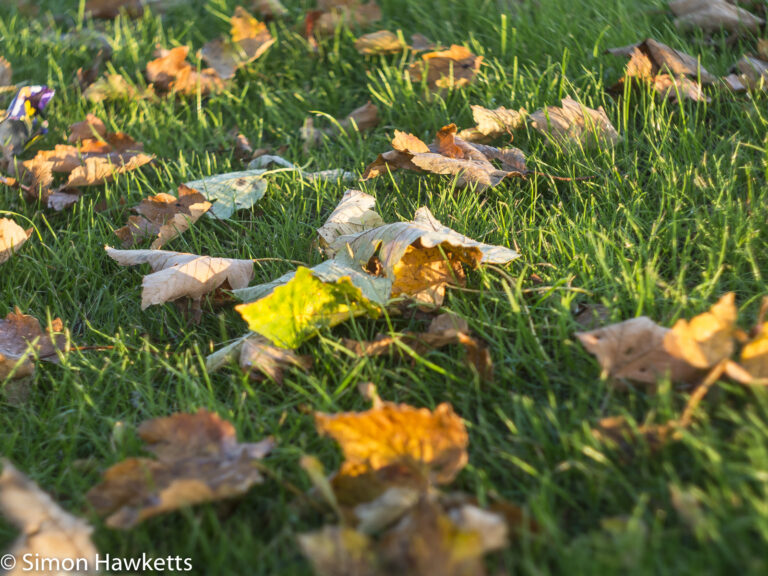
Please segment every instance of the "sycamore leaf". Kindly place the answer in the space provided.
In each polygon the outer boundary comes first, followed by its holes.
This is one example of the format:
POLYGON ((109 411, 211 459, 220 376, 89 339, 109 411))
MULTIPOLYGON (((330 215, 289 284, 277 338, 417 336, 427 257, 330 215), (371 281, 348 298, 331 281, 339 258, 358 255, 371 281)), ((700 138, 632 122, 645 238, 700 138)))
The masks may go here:
POLYGON ((373 33, 366 34, 358 38, 355 42, 355 48, 359 53, 367 55, 382 55, 399 53, 404 51, 408 47, 397 34, 387 30, 381 30, 373 33))
POLYGON ((145 276, 142 282, 142 309, 186 297, 199 301, 205 295, 224 285, 231 289, 245 288, 253 277, 253 262, 249 260, 237 260, 158 250, 119 250, 109 247, 105 247, 108 255, 122 266, 130 266, 147 263, 152 267, 153 273, 145 276))
POLYGON ((139 216, 130 216, 127 225, 114 231, 121 240, 123 247, 128 248, 148 237, 155 238, 150 248, 157 250, 183 233, 206 212, 211 208, 211 203, 206 201, 203 194, 184 185, 180 185, 178 198, 170 194, 164 193, 143 199, 139 205, 133 209, 139 216))
POLYGON ((265 53, 275 41, 265 24, 260 22, 239 5, 231 18, 231 30, 229 39, 221 38, 209 42, 201 49, 201 56, 222 79, 227 80, 233 77, 237 69, 255 60, 265 53))
POLYGON ((727 293, 710 310, 693 318, 690 322, 683 319, 679 320, 664 337, 664 348, 669 354, 697 368, 707 369, 712 367, 731 356, 735 349, 735 341, 737 313, 734 293, 727 293))
POLYGON ((587 332, 577 332, 575 335, 586 349, 597 358, 603 371, 610 376, 614 385, 624 387, 622 379, 653 386, 666 374, 674 381, 693 382, 700 376, 700 371, 684 361, 673 356, 665 349, 664 342, 670 330, 658 325, 646 317, 640 317, 587 332))
POLYGON ((324 136, 329 137, 335 136, 341 131, 346 132, 353 129, 357 129, 361 133, 371 129, 378 125, 379 121, 378 112, 378 107, 368 101, 366 104, 354 110, 343 119, 338 121, 338 126, 335 124, 328 128, 323 129, 314 127, 314 118, 308 117, 305 121, 301 131, 301 135, 304 142, 304 149, 307 150, 321 143, 324 136))
POLYGON ((263 481, 257 464, 274 448, 273 439, 267 439, 255 444, 238 444, 234 426, 214 413, 201 409, 195 414, 177 413, 169 417, 146 421, 139 426, 138 434, 156 458, 130 458, 114 465, 105 472, 102 482, 88 491, 88 499, 99 514, 108 516, 107 525, 113 528, 128 529, 153 516, 196 504, 242 495, 255 484, 263 481))
POLYGON ((586 147, 603 144, 608 145, 615 145, 619 140, 619 135, 607 116, 602 106, 595 110, 587 107, 570 98, 564 98, 562 102, 562 107, 545 107, 544 109, 531 114, 532 126, 541 133, 556 142, 567 144, 576 143, 586 147))
POLYGON ((204 195, 207 200, 214 203, 208 212, 208 216, 223 219, 228 219, 238 210, 250 208, 264 196, 267 190, 268 182, 263 176, 266 170, 250 170, 211 176, 203 179, 185 183, 185 187, 196 191, 204 195))
POLYGON ((393 150, 380 155, 374 162, 367 167, 363 175, 363 180, 368 180, 388 171, 401 168, 455 176, 459 186, 475 184, 479 191, 496 186, 507 178, 514 177, 524 177, 527 173, 524 154, 518 148, 508 148, 502 149, 475 143, 470 143, 456 137, 456 126, 451 124, 442 128, 437 134, 433 145, 429 146, 413 135, 397 131, 392 142, 393 150), (491 161, 497 161, 501 166, 497 168, 491 161))
POLYGON ((186 59, 189 52, 189 46, 181 46, 168 50, 158 47, 155 54, 155 59, 149 62, 146 67, 146 73, 148 81, 154 84, 161 92, 175 92, 182 95, 195 95, 199 91, 204 96, 222 91, 225 86, 223 81, 214 69, 210 68, 204 69, 199 72, 186 59))
POLYGON ((319 433, 331 436, 339 443, 345 458, 339 474, 349 476, 357 476, 393 466, 403 466, 427 484, 449 484, 467 463, 468 436, 462 420, 454 412, 450 404, 442 403, 433 411, 423 408, 419 409, 403 404, 384 403, 380 406, 363 412, 351 412, 335 414, 315 413, 315 422, 319 433))
POLYGON ((448 50, 429 52, 422 55, 420 60, 413 63, 408 70, 411 80, 416 83, 424 81, 433 92, 439 92, 445 89, 461 88, 471 83, 477 75, 484 57, 476 56, 465 47, 453 44, 448 50))
POLYGON ((507 136, 511 139, 512 130, 520 128, 524 125, 524 110, 518 111, 508 109, 502 106, 492 110, 476 105, 471 106, 476 126, 459 132, 457 137, 467 142, 476 142, 485 143, 502 136, 507 136))
POLYGON ((9 376, 12 372, 15 378, 26 376, 34 373, 34 365, 28 356, 31 351, 43 360, 58 364, 57 352, 67 352, 67 339, 61 319, 57 318, 52 321, 51 326, 53 333, 48 330, 43 332, 37 319, 31 316, 22 314, 18 308, 13 312, 8 314, 5 319, 0 319, 0 382, 9 376))
POLYGON ((292 350, 276 347, 261 335, 251 333, 210 355, 206 359, 206 370, 211 373, 233 360, 237 360, 241 368, 250 374, 253 379, 258 380, 268 378, 280 385, 283 380, 283 374, 286 369, 295 368, 305 371, 310 369, 313 362, 311 356, 300 356, 292 350))
POLYGON ((358 190, 347 190, 342 199, 323 225, 318 231, 320 239, 320 245, 324 253, 332 258, 336 253, 330 246, 338 237, 355 234, 383 225, 384 221, 378 213, 373 210, 376 202, 375 198, 358 190))
POLYGON ((756 32, 765 21, 742 8, 724 0, 674 0, 669 3, 669 7, 676 16, 674 23, 679 28, 684 29, 699 28, 707 32, 716 32, 723 29, 733 32, 741 30, 756 32))
POLYGON ((5 218, 0 218, 0 264, 8 261, 13 254, 25 243, 32 233, 32 228, 26 231, 12 220, 5 218))
POLYGON ((406 333, 400 336, 379 335, 374 341, 364 342, 345 339, 343 344, 358 357, 369 357, 398 354, 402 356, 407 356, 405 350, 397 344, 401 343, 417 354, 423 355, 432 350, 437 349, 450 345, 462 345, 466 351, 466 360, 469 365, 474 367, 481 379, 487 381, 493 381, 493 364, 486 345, 471 335, 467 321, 452 314, 441 314, 433 319, 428 331, 423 333, 406 333))
POLYGON ((509 248, 481 243, 455 232, 438 221, 425 206, 416 211, 413 222, 400 222, 386 225, 356 234, 337 238, 330 246, 337 253, 346 252, 358 266, 385 277, 392 282, 392 297, 404 295, 426 304, 438 306, 442 303, 446 285, 465 282, 462 263, 475 267, 484 264, 505 264, 519 257, 518 253, 509 248))
POLYGON ((251 330, 264 336, 280 347, 295 348, 325 327, 332 327, 352 317, 366 314, 377 317, 381 309, 362 294, 361 289, 354 285, 348 276, 342 277, 334 282, 325 282, 314 275, 312 270, 300 266, 292 278, 283 285, 276 287, 269 295, 249 304, 241 304, 235 308, 248 324, 251 330))
MULTIPOLYGON (((49 495, 44 492, 32 481, 14 467, 9 461, 2 459, 0 463, 2 470, 0 474, 0 510, 10 523, 17 527, 21 533, 8 552, 10 556, 18 559, 18 564, 15 568, 2 565, 9 570, 3 573, 7 576, 20 576, 24 574, 39 574, 25 569, 21 558, 42 559, 50 561, 54 566, 56 561, 81 567, 84 561, 88 567, 95 567, 98 552, 91 539, 92 527, 85 521, 72 515, 60 507, 49 495)), ((63 574, 65 573, 51 570, 48 574, 63 574)))

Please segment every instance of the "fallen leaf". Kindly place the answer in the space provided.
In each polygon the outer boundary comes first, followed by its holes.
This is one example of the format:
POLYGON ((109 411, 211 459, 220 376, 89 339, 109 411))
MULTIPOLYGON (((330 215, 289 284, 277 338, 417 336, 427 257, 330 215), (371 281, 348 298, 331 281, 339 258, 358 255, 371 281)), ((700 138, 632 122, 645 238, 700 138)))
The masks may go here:
POLYGON ((416 83, 425 81, 432 92, 439 92, 445 89, 461 88, 471 83, 477 74, 483 61, 483 57, 476 56, 465 47, 453 44, 448 50, 429 52, 422 55, 421 60, 413 63, 408 70, 411 80, 416 83))
POLYGON ((10 259, 10 258, 28 239, 32 233, 32 228, 26 231, 12 220, 5 218, 0 218, 0 264, 2 264, 10 259))
POLYGON ((353 317, 365 314, 378 317, 380 310, 379 306, 369 300, 351 280, 349 276, 344 276, 335 281, 324 281, 313 274, 313 270, 303 267, 299 267, 292 278, 284 284, 274 288, 269 295, 250 303, 238 305, 236 309, 248 324, 249 329, 264 336, 278 346, 285 348, 296 348, 323 328, 332 327, 353 317))
POLYGON ((511 139, 513 130, 520 128, 524 125, 524 111, 515 111, 502 106, 492 110, 472 104, 471 108, 476 126, 459 132, 457 137, 467 142, 475 142, 486 143, 502 136, 507 136, 511 139))
POLYGON ((183 95, 195 95, 199 91, 204 96, 222 91, 225 87, 224 82, 213 68, 205 68, 199 72, 186 60, 189 50, 189 46, 181 46, 168 50, 158 47, 155 55, 155 59, 149 62, 146 67, 147 80, 152 83, 161 91, 166 93, 173 92, 183 95))
POLYGON ((313 35, 331 36, 339 26, 346 25, 352 27, 363 27, 381 20, 382 14, 378 4, 373 0, 366 2, 359 0, 318 0, 318 7, 311 26, 307 26, 313 35))
POLYGON ((122 266, 130 266, 149 263, 154 273, 145 276, 142 282, 142 309, 186 297, 198 301, 205 295, 225 284, 230 288, 234 289, 246 287, 253 277, 253 262, 249 260, 237 260, 158 250, 119 250, 109 247, 105 247, 108 255, 122 266))
POLYGON ((496 186, 509 177, 524 177, 528 172, 526 167, 524 154, 518 148, 506 148, 502 149, 475 143, 470 143, 456 137, 456 126, 451 124, 442 128, 436 135, 435 144, 428 146, 412 134, 396 131, 392 142, 393 150, 380 154, 378 158, 366 168, 362 179, 367 180, 400 168, 456 176, 458 186, 474 184, 479 191, 496 186), (498 162, 500 167, 495 166, 492 161, 498 162))
POLYGON ((342 199, 323 225, 318 231, 321 249, 329 257, 334 257, 335 251, 330 247, 338 237, 355 234, 384 225, 384 221, 378 213, 373 210, 376 202, 375 198, 358 190, 347 190, 342 199))
POLYGON ((764 24, 764 20, 742 8, 724 0, 674 0, 669 3, 669 7, 676 17, 674 21, 675 26, 682 29, 700 28, 706 32, 716 32, 723 29, 733 32, 744 30, 755 32, 764 24))
POLYGON ((555 142, 566 144, 574 143, 587 147, 606 145, 611 146, 616 144, 619 140, 618 133, 607 116, 602 106, 595 110, 582 105, 578 102, 568 97, 562 100, 562 107, 547 107, 530 115, 532 126, 541 133, 555 142))
POLYGON ((740 73, 738 79, 744 87, 754 90, 761 89, 765 91, 768 87, 768 62, 759 59, 749 55, 745 55, 737 62, 736 67, 740 73))
POLYGON ((180 185, 178 192, 178 197, 166 193, 162 193, 143 199, 139 205, 132 209, 139 215, 129 217, 128 225, 114 231, 121 240, 124 248, 130 247, 148 237, 155 238, 150 248, 157 250, 183 233, 205 213, 211 208, 212 204, 208 202, 203 194, 185 185, 180 185))
POLYGON ((155 96, 154 89, 152 85, 142 88, 130 83, 120 74, 115 73, 113 74, 106 74, 91 84, 87 88, 83 93, 83 97, 94 103, 117 100, 126 100, 135 101, 147 99, 153 99, 155 96))
POLYGON ((34 364, 29 357, 31 353, 36 354, 40 359, 54 363, 59 361, 57 352, 65 353, 68 349, 67 337, 61 319, 57 318, 52 321, 50 330, 43 332, 37 319, 28 315, 24 315, 18 308, 13 312, 8 314, 5 319, 0 319, 0 381, 5 380, 15 369, 14 378, 20 378, 34 373, 34 364))
POLYGON ((18 564, 14 567, 3 564, 4 576, 19 576, 30 574, 63 576, 75 572, 67 570, 30 570, 24 559, 49 561, 51 566, 56 566, 60 561, 63 566, 71 565, 78 573, 97 572, 89 569, 96 566, 98 552, 91 539, 92 527, 85 521, 72 515, 60 507, 53 499, 13 466, 8 460, 0 459, 2 470, 0 474, 0 510, 10 523, 17 527, 21 533, 4 557, 17 558, 18 564))
POLYGON ((467 462, 467 448, 469 440, 464 424, 448 403, 440 404, 434 411, 416 408, 403 404, 385 403, 381 406, 362 412, 351 412, 335 414, 315 413, 316 426, 320 434, 329 435, 339 443, 345 458, 339 473, 346 476, 359 476, 394 466, 406 467, 414 477, 426 484, 446 484, 451 482, 467 462))
POLYGON ((343 344, 358 357, 370 357, 386 355, 394 355, 407 356, 406 352, 399 344, 405 345, 418 355, 423 355, 432 350, 437 349, 450 345, 462 345, 465 349, 467 363, 475 369, 482 380, 489 382, 493 380, 493 364, 487 347, 484 343, 472 336, 466 321, 451 314, 445 313, 434 318, 427 332, 421 333, 407 333, 397 336, 380 335, 375 340, 366 342, 344 339, 343 344))
POLYGON ((154 454, 157 458, 129 458, 109 468, 104 474, 103 481, 89 491, 87 497, 97 513, 108 516, 106 523, 113 528, 128 529, 153 516, 197 504, 242 495, 255 484, 263 482, 257 463, 270 452, 274 445, 272 438, 253 444, 237 443, 235 427, 214 414, 201 409, 195 414, 177 413, 169 417, 146 421, 139 426, 138 435, 146 444, 146 449, 154 454))
POLYGON ((747 371, 753 380, 764 379, 768 379, 768 323, 763 323, 756 337, 749 342, 742 348, 740 356, 740 366, 747 371))
POLYGON ((183 184, 186 189, 196 191, 203 195, 208 201, 213 202, 212 206, 208 212, 208 216, 212 218, 229 219, 236 211, 250 208, 264 196, 268 187, 268 182, 263 176, 266 170, 250 170, 246 171, 235 172, 216 175, 183 184))
POLYGON ((686 362, 671 355, 665 347, 665 340, 670 330, 660 326, 647 317, 639 317, 588 332, 577 332, 575 335, 586 349, 596 357, 603 371, 610 376, 613 384, 620 388, 626 387, 621 381, 626 380, 655 386, 660 378, 668 374, 672 381, 685 382, 693 382, 701 375, 700 371, 686 362))
POLYGON ((702 369, 711 368, 722 361, 731 357, 735 350, 734 338, 736 331, 737 312, 734 293, 727 293, 710 310, 693 318, 690 322, 683 319, 679 320, 664 337, 663 345, 665 350, 674 357, 684 361, 690 365, 702 369))
POLYGON ((279 0, 253 0, 252 5, 253 10, 259 13, 266 18, 277 18, 286 16, 290 13, 282 4, 279 0))
POLYGON ((310 561, 315 573, 319 576, 382 576, 376 567, 377 562, 370 538, 366 535, 346 526, 325 526, 317 531, 298 535, 298 542, 302 552, 310 561))
POLYGON ((403 52, 407 48, 407 44, 404 43, 397 34, 387 30, 382 30, 361 36, 355 42, 355 48, 359 53, 367 55, 385 55, 403 52))
POLYGON ((220 38, 207 43, 201 50, 201 56, 222 79, 227 80, 233 77, 239 68, 255 60, 265 53, 275 41, 265 24, 260 22, 239 5, 230 20, 231 24, 230 38, 220 38))
POLYGON ((314 127, 314 118, 308 117, 305 121, 301 130, 301 136, 304 143, 304 149, 306 151, 321 143, 324 136, 329 137, 333 137, 341 133, 356 130, 362 133, 371 129, 377 126, 379 122, 378 111, 378 107, 368 101, 366 104, 354 110, 343 119, 339 120, 330 127, 322 129, 314 127))
POLYGON ((252 376, 254 380, 270 379, 278 384, 282 384, 284 371, 290 368, 296 368, 303 371, 309 370, 313 364, 312 357, 298 355, 292 350, 277 347, 273 345, 265 338, 258 334, 249 334, 242 338, 210 355, 206 359, 206 370, 211 373, 233 360, 237 360, 240 367, 252 376))
POLYGON ((606 324, 610 317, 610 310, 601 304, 593 304, 587 303, 585 304, 578 304, 573 314, 573 319, 582 329, 587 330, 593 329, 599 326, 606 324))

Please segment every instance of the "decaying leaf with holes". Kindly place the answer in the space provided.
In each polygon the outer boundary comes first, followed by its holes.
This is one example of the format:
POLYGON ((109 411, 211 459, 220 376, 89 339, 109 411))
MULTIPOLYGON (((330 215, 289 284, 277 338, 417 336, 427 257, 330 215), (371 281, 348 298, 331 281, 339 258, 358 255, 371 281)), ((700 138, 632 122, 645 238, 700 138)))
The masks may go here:
POLYGON ((166 193, 162 193, 143 199, 140 204, 132 209, 139 215, 129 217, 127 225, 114 231, 120 239, 124 248, 128 248, 147 238, 154 238, 151 246, 151 250, 158 250, 165 244, 182 234, 205 213, 211 208, 212 204, 206 200, 203 194, 184 185, 180 185, 178 191, 178 197, 166 193))
POLYGON ((25 230, 11 219, 5 218, 0 218, 0 265, 8 261, 15 252, 19 250, 32 234, 32 229, 25 230))
POLYGON ((342 199, 323 225, 318 231, 320 247, 327 257, 333 257, 336 252, 331 246, 338 237, 358 234, 364 231, 381 226, 385 224, 380 215, 374 209, 376 201, 374 197, 358 190, 347 190, 342 199))
POLYGON ((380 154, 376 160, 367 167, 363 175, 363 180, 367 180, 400 168, 454 176, 459 186, 475 185, 478 191, 497 186, 507 178, 524 177, 528 172, 526 167, 524 154, 517 148, 497 148, 481 144, 467 142, 456 136, 456 126, 451 124, 442 128, 437 134, 433 145, 428 146, 414 135, 396 131, 392 142, 393 150, 380 154), (498 167, 492 163, 498 161, 498 167))
POLYGON ((693 383, 701 377, 701 371, 669 353, 664 345, 665 339, 671 330, 660 326, 647 317, 640 317, 587 332, 577 332, 575 335, 588 351, 596 357, 603 371, 611 377, 611 383, 620 388, 626 388, 625 380, 646 385, 653 389, 660 378, 668 375, 671 381, 693 383))
POLYGON ((147 80, 152 83, 157 91, 166 94, 171 92, 186 96, 199 93, 204 96, 224 91, 225 83, 213 68, 202 69, 199 73, 187 59, 190 48, 186 46, 181 46, 168 50, 158 46, 155 55, 155 59, 149 62, 146 67, 147 80))
POLYGON ((421 55, 421 59, 413 63, 408 71, 412 82, 416 83, 425 82, 432 92, 440 92, 469 85, 477 75, 482 64, 483 57, 474 55, 469 49, 458 45, 452 45, 449 49, 445 50, 429 52, 421 55))
POLYGON ((235 497, 245 493, 255 484, 263 482, 258 463, 273 449, 274 443, 271 438, 255 443, 238 443, 234 426, 214 413, 201 409, 195 414, 177 413, 169 417, 145 421, 138 427, 138 435, 146 444, 146 448, 157 458, 130 458, 112 466, 104 474, 102 481, 88 492, 88 499, 98 514, 108 516, 106 522, 111 528, 129 529, 150 517, 200 503, 235 497))
POLYGON ((34 374, 34 364, 30 355, 34 354, 42 360, 54 363, 59 363, 58 352, 66 353, 68 349, 68 339, 65 333, 62 320, 58 318, 52 320, 50 329, 43 331, 37 319, 32 316, 24 315, 18 308, 13 312, 9 313, 4 319, 0 319, 0 382, 9 377, 18 378, 34 374))
POLYGON ((237 361, 241 369, 251 375, 252 379, 257 380, 270 379, 278 384, 282 383, 285 370, 293 368, 305 371, 309 370, 313 363, 312 356, 298 355, 292 350, 274 346, 269 340, 258 334, 250 333, 210 355, 206 359, 206 369, 210 374, 233 361, 237 361))
POLYGON ((210 176, 196 181, 188 182, 183 185, 186 189, 197 191, 213 204, 207 215, 212 218, 229 219, 236 211, 250 208, 264 196, 268 187, 268 181, 263 177, 266 170, 247 170, 210 176))
POLYGON ((562 107, 547 107, 530 115, 533 127, 552 141, 561 144, 577 144, 587 148, 604 145, 613 146, 619 141, 619 135, 601 105, 597 110, 589 108, 570 98, 564 98, 562 102, 562 107))
POLYGON ((227 289, 245 288, 253 277, 253 262, 249 260, 237 260, 158 250, 119 250, 106 246, 107 254, 121 266, 130 266, 148 263, 154 272, 144 277, 142 283, 142 309, 187 297, 199 305, 201 299, 218 288, 227 289))
POLYGON ((647 39, 642 42, 624 47, 609 49, 610 54, 627 57, 630 59, 626 67, 625 76, 609 90, 615 94, 622 94, 624 82, 633 82, 641 84, 650 83, 659 97, 675 102, 680 96, 696 101, 710 101, 703 93, 701 84, 713 84, 717 78, 711 74, 693 57, 653 39, 647 39))
POLYGON ((524 126, 525 110, 516 111, 501 106, 491 110, 478 105, 471 105, 473 116, 476 126, 460 131, 456 137, 467 142, 487 143, 501 137, 506 137, 511 140, 513 131, 524 126))
POLYGON ((239 5, 230 20, 231 26, 230 37, 216 39, 205 44, 201 50, 201 57, 218 75, 223 80, 230 80, 239 68, 259 58, 274 44, 275 40, 264 23, 260 22, 239 5))
MULTIPOLYGON (((84 520, 76 517, 64 510, 46 493, 5 459, 0 459, 0 510, 7 521, 17 527, 21 534, 6 553, 18 561, 15 567, 3 564, 4 576, 20 576, 28 574, 43 574, 37 571, 31 571, 25 559, 31 560, 42 559, 49 561, 51 566, 71 564, 80 573, 96 573, 95 567, 98 551, 91 539, 92 527, 84 520)), ((72 571, 51 570, 44 573, 57 576, 76 573, 72 571)))
POLYGON ((465 350, 467 364, 477 372, 481 380, 492 381, 493 377, 493 366, 490 354, 486 344, 472 336, 467 321, 452 314, 445 313, 434 318, 427 332, 417 333, 405 333, 397 336, 379 335, 375 340, 368 342, 344 339, 344 345, 358 357, 371 357, 387 355, 409 356, 406 348, 421 356, 433 350, 452 345, 461 345, 465 350))
POLYGON ((724 0, 674 0, 668 4, 675 16, 674 25, 681 29, 701 29, 706 32, 716 32, 723 29, 733 32, 744 31, 757 32, 764 22, 762 18, 756 16, 743 8, 724 0))

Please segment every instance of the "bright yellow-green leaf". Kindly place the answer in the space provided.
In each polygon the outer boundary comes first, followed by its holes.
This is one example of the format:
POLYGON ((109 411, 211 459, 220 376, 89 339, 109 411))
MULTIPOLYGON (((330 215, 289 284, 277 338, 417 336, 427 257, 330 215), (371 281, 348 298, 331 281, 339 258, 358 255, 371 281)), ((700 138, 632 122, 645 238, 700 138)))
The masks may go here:
POLYGON ((352 317, 367 314, 377 317, 381 309, 362 295, 361 290, 354 285, 348 277, 343 277, 334 282, 324 282, 313 275, 310 269, 300 266, 291 280, 285 284, 276 288, 266 297, 251 303, 239 305, 235 308, 247 322, 251 330, 263 335, 277 345, 286 348, 295 348, 316 334, 319 329, 334 326, 352 317))

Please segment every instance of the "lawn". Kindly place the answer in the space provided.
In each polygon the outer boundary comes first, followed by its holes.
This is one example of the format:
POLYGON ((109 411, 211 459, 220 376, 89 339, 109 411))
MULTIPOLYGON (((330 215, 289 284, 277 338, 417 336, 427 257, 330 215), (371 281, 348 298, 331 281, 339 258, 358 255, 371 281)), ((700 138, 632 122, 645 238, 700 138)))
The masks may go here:
MULTIPOLYGON (((191 0, 164 13, 104 22, 84 19, 78 2, 47 0, 34 18, 0 5, 0 54, 13 64, 14 81, 50 85, 57 92, 46 112, 50 130, 23 158, 66 141, 68 126, 93 112, 113 131, 127 132, 158 158, 153 164, 87 191, 73 207, 58 213, 24 199, 20 190, 0 185, 0 213, 35 231, 30 239, 0 270, 0 317, 17 308, 46 322, 60 317, 78 347, 55 365, 39 362, 29 396, 20 404, 0 395, 0 451, 68 510, 95 523, 94 541, 102 554, 190 557, 196 574, 311 575, 295 537, 334 520, 296 496, 312 487, 299 459, 309 453, 335 471, 342 459, 336 443, 316 433, 312 412, 362 411, 370 405, 358 392, 358 383, 374 382, 383 400, 431 408, 449 401, 469 431, 469 463, 452 486, 484 501, 497 496, 522 507, 538 525, 538 532, 524 531, 504 550, 489 556, 489 574, 703 574, 768 573, 768 392, 724 381, 708 394, 680 439, 655 451, 640 441, 631 454, 597 440, 590 431, 603 417, 622 415, 640 424, 661 424, 679 417, 689 395, 663 378, 655 395, 641 386, 617 391, 576 337, 575 311, 582 304, 605 306, 609 323, 646 315, 665 326, 708 310, 723 293, 735 292, 742 328, 751 328, 765 295, 768 269, 768 98, 765 93, 733 94, 719 86, 707 90, 712 102, 665 102, 640 89, 615 100, 605 91, 620 78, 626 61, 604 51, 651 37, 695 56, 711 73, 722 77, 742 54, 753 50, 755 37, 678 31, 661 1, 603 0, 378 0, 385 18, 370 28, 419 33, 443 45, 462 44, 485 59, 473 84, 437 97, 404 79, 405 56, 362 56, 353 48, 358 31, 341 28, 313 54, 302 34, 304 14, 313 2, 284 0, 291 13, 268 24, 277 41, 264 55, 238 72, 232 87, 209 98, 187 97, 92 104, 82 98, 74 73, 93 60, 93 50, 60 34, 102 28, 114 52, 109 67, 133 79, 139 78, 157 45, 198 47, 228 30, 235 0, 191 0), (406 359, 358 357, 341 346, 342 338, 371 339, 383 332, 423 331, 430 321, 419 314, 356 319, 321 333, 298 350, 315 360, 310 371, 290 370, 282 383, 256 382, 233 368, 208 374, 204 357, 248 330, 233 306, 204 303, 201 324, 191 325, 173 304, 140 309, 142 268, 120 268, 104 251, 140 200, 188 181, 245 168, 233 155, 229 131, 236 127, 257 147, 268 147, 309 170, 341 168, 360 174, 388 145, 396 128, 430 141, 443 125, 472 126, 471 104, 537 110, 568 95, 593 108, 602 106, 622 137, 618 145, 590 149, 551 145, 529 125, 514 133, 514 144, 527 154, 529 167, 544 175, 506 181, 486 191, 457 187, 449 177, 401 171, 357 184, 311 183, 289 171, 273 175, 265 198, 227 221, 203 218, 164 249, 215 256, 258 259, 253 284, 272 280, 296 267, 290 261, 319 264, 315 233, 350 186, 374 195, 384 221, 410 220, 421 205, 462 235, 516 249, 522 256, 510 264, 470 271, 466 288, 449 288, 444 307, 467 319, 473 332, 488 343, 496 373, 492 383, 481 381, 457 346, 406 359), (199 506, 150 519, 129 532, 110 530, 90 509, 85 495, 110 465, 143 452, 135 428, 144 420, 205 408, 233 423, 242 442, 273 436, 277 446, 265 461, 266 479, 240 499, 199 506), (299 128, 312 111, 340 117, 370 100, 379 107, 380 125, 364 135, 352 130, 304 151, 299 128), (690 517, 672 501, 679 492, 696 502, 690 517)), ((0 551, 8 547, 18 533, 0 518, 0 551)))

